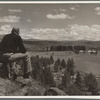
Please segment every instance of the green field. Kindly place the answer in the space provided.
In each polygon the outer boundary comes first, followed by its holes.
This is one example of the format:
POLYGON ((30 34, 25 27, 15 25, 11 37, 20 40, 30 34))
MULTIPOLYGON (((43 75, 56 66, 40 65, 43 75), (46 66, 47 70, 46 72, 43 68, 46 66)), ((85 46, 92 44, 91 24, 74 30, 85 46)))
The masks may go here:
POLYGON ((99 54, 95 56, 96 55, 90 55, 86 53, 82 54, 78 54, 72 53, 70 54, 69 52, 31 52, 31 55, 36 56, 37 55, 45 57, 50 57, 52 53, 54 53, 54 55, 53 56, 55 61, 57 58, 58 58, 62 60, 62 59, 66 59, 65 60, 67 63, 68 58, 73 58, 76 66, 76 68, 74 69, 88 73, 92 72, 93 74, 98 75, 100 74, 100 52, 99 54))

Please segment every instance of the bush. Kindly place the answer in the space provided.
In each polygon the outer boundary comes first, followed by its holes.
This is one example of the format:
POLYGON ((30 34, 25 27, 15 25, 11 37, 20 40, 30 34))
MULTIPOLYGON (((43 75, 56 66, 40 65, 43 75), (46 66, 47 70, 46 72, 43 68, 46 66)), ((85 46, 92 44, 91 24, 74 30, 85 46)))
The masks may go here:
POLYGON ((65 90, 65 93, 69 95, 82 95, 82 91, 81 93, 80 89, 79 89, 74 85, 76 84, 68 84, 65 90))

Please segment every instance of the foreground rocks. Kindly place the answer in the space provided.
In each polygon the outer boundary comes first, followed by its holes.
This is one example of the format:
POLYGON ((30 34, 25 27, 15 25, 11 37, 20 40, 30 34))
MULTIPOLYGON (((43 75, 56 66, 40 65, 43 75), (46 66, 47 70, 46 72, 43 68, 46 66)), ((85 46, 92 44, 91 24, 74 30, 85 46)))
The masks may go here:
POLYGON ((51 96, 49 95, 54 96, 58 96, 56 95, 61 96, 66 96, 66 93, 59 89, 55 87, 52 87, 46 91, 45 90, 45 94, 43 95, 51 96))
POLYGON ((37 82, 33 80, 27 79, 26 80, 21 77, 18 77, 20 78, 13 82, 11 80, 0 78, 0 96, 31 96, 42 95, 40 96, 44 95, 45 90, 46 89, 38 84, 40 83, 37 83, 37 82))
POLYGON ((21 63, 19 64, 13 65, 11 69, 10 70, 10 75, 14 76, 13 75, 15 72, 17 76, 18 76, 16 80, 15 81, 11 81, 13 80, 9 78, 8 80, 8 72, 9 72, 6 65, 2 64, 0 64, 0 77, 3 77, 1 78, 0 79, 0 96, 38 96, 55 95, 62 96, 66 95, 64 92, 59 89, 55 87, 52 87, 47 90, 44 88, 47 86, 44 86, 40 83, 36 81, 30 77, 29 79, 25 79, 21 76, 23 76, 23 67, 21 63))

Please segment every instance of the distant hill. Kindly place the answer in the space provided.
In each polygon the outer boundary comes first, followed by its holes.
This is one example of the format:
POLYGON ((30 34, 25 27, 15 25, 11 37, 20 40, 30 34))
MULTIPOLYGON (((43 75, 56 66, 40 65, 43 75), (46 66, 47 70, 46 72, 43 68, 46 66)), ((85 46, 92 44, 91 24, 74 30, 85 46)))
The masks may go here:
POLYGON ((54 41, 40 40, 34 40, 30 39, 32 40, 24 40, 24 42, 27 48, 30 48, 30 46, 32 50, 36 50, 37 48, 37 50, 42 49, 44 49, 51 46, 64 45, 64 46, 69 45, 73 45, 86 46, 86 48, 96 48, 100 49, 100 41, 87 41, 83 40, 75 41, 54 41))
MULTIPOLYGON (((43 50, 47 48, 47 47, 61 45, 80 45, 81 46, 82 45, 87 47, 85 48, 92 48, 90 47, 99 48, 100 50, 100 41, 89 41, 85 40, 71 41, 61 41, 55 40, 57 41, 52 40, 54 41, 50 40, 45 40, 31 39, 23 39, 23 41, 27 49, 30 50, 34 51, 37 50, 43 50)), ((0 41, 1 41, 4 35, 0 35, 0 41)))

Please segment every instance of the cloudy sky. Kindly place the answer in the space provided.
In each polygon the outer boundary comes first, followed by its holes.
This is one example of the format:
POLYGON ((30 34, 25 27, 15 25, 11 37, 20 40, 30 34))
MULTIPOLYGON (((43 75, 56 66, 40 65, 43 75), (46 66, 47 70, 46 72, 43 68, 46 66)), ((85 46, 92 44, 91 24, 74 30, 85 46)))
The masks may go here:
POLYGON ((52 40, 90 40, 99 41, 100 39, 100 4, 74 4, 70 3, 72 4, 0 4, 0 35, 10 33, 12 27, 19 27, 21 31, 20 31, 22 38, 27 39, 33 39, 52 40))

